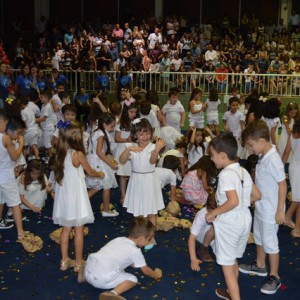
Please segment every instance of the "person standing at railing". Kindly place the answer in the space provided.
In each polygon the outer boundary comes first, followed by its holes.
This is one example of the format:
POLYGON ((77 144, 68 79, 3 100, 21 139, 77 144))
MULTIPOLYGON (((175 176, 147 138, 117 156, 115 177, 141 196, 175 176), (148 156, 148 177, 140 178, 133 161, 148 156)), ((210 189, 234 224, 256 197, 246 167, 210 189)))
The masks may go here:
POLYGON ((8 98, 9 93, 11 89, 11 81, 10 77, 8 73, 8 67, 6 63, 2 62, 1 61, 0 68, 0 109, 3 109, 4 105, 4 101, 8 98))
POLYGON ((218 91, 222 93, 225 92, 226 87, 227 83, 227 75, 224 73, 228 73, 228 68, 227 70, 226 65, 225 63, 221 63, 219 67, 216 70, 217 75, 216 76, 217 87, 218 91))

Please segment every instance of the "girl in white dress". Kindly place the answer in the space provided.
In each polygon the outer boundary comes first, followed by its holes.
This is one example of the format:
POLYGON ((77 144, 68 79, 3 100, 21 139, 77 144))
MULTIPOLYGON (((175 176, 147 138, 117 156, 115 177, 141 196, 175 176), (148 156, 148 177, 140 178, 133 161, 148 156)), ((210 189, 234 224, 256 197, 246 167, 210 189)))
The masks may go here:
POLYGON ((205 144, 204 143, 205 139, 205 135, 204 130, 194 127, 192 127, 188 133, 188 141, 189 141, 187 150, 188 156, 188 168, 189 168, 193 165, 205 154, 206 150, 205 144))
POLYGON ((113 217, 118 216, 118 212, 114 210, 109 211, 110 195, 110 189, 118 186, 115 176, 114 172, 117 168, 117 164, 113 158, 111 154, 110 147, 110 134, 114 129, 116 123, 115 118, 111 113, 106 112, 101 114, 98 120, 98 127, 90 133, 87 161, 94 169, 98 171, 102 170, 106 176, 102 179, 88 176, 86 178, 86 184, 88 189, 90 189, 88 193, 90 198, 94 195, 100 190, 103 189, 103 195, 102 193, 103 202, 103 206, 102 217, 113 217))
MULTIPOLYGON (((282 156, 284 151, 287 144, 288 139, 290 135, 294 124, 294 120, 298 117, 299 113, 298 105, 294 102, 292 102, 287 105, 285 110, 285 114, 282 120, 282 129, 280 137, 278 143, 278 151, 281 156, 282 156)), ((292 152, 290 152, 290 154, 287 160, 288 164, 290 162, 292 154, 292 152)))
POLYGON ((125 197, 127 181, 128 178, 131 174, 131 166, 130 162, 120 163, 119 158, 122 153, 126 148, 126 143, 130 143, 131 141, 130 129, 131 123, 139 114, 139 108, 137 102, 132 98, 128 99, 125 98, 120 120, 115 129, 115 142, 117 143, 116 156, 116 160, 118 164, 118 168, 117 173, 120 177, 120 183, 121 197, 120 201, 122 205, 125 197))
POLYGON ((63 271, 74 266, 74 271, 78 272, 83 262, 83 240, 84 236, 83 231, 84 224, 90 223, 94 223, 94 217, 86 187, 84 170, 90 176, 104 178, 104 172, 93 170, 86 160, 82 136, 82 130, 79 124, 66 122, 60 127, 59 140, 57 147, 57 152, 54 172, 56 181, 54 206, 52 219, 54 223, 63 226, 60 239, 61 253, 62 257, 59 268, 63 271), (75 231, 75 262, 69 258, 68 252, 69 244, 69 234, 73 227, 75 231))
POLYGON ((19 188, 20 197, 22 202, 21 208, 31 210, 36 213, 40 213, 45 203, 47 196, 47 192, 46 188, 48 183, 46 175, 43 172, 42 163, 38 160, 34 159, 29 162, 25 170, 17 179, 18 184, 19 188))
POLYGON ((126 144, 127 148, 124 150, 119 159, 121 163, 124 163, 130 159, 132 170, 132 174, 129 181, 126 194, 124 201, 124 207, 126 207, 128 212, 136 216, 142 216, 147 217, 156 226, 156 216, 158 211, 164 208, 164 203, 161 189, 159 181, 155 174, 155 166, 161 149, 165 146, 165 142, 161 139, 157 139, 155 144, 151 143, 152 133, 152 129, 148 119, 137 119, 132 122, 131 138, 138 143, 134 143, 126 144))
POLYGON ((219 133, 219 118, 218 107, 221 103, 219 99, 218 98, 218 90, 214 88, 211 88, 209 94, 209 98, 205 100, 206 107, 207 125, 210 130, 215 133, 217 137, 219 133))
POLYGON ((190 129, 193 127, 200 128, 204 128, 204 113, 206 109, 206 104, 201 101, 202 91, 202 90, 198 88, 194 88, 190 97, 189 104, 189 112, 188 116, 189 120, 189 125, 190 129))
POLYGON ((292 130, 292 134, 288 140, 287 145, 282 157, 283 162, 286 163, 289 157, 290 152, 294 153, 293 154, 289 166, 289 177, 291 186, 292 198, 292 202, 285 216, 285 224, 291 227, 295 227, 291 233, 293 237, 300 237, 300 187, 299 183, 300 171, 300 120, 296 120, 292 130), (296 211, 296 218, 295 225, 292 221, 292 216, 296 211))

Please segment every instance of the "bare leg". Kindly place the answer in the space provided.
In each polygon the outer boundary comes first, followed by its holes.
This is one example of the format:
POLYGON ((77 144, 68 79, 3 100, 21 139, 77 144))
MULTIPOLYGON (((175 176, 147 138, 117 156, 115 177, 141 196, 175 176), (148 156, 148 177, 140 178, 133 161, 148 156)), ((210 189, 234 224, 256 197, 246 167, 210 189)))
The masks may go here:
POLYGON ((300 204, 299 202, 297 207, 296 214, 295 227, 295 231, 299 233, 300 233, 300 204))
POLYGON ((75 227, 75 236, 74 240, 75 252, 75 265, 79 265, 82 263, 83 257, 83 245, 84 239, 83 226, 77 226, 79 227, 75 227))
POLYGON ((22 213, 19 205, 17 205, 12 208, 13 212, 13 215, 15 223, 17 230, 19 238, 20 237, 22 236, 24 232, 23 228, 22 219, 22 213))
POLYGON ((61 234, 60 240, 60 244, 61 250, 62 261, 65 262, 69 259, 68 253, 69 243, 69 238, 70 232, 72 228, 73 227, 63 227, 61 234))
POLYGON ((4 204, 0 204, 0 219, 2 219, 3 214, 4 204))
POLYGON ((31 147, 34 153, 35 158, 38 159, 39 159, 39 151, 37 145, 32 145, 31 147))
POLYGON ((136 283, 128 280, 125 281, 115 287, 113 290, 117 295, 119 295, 131 289, 135 286, 136 286, 136 283))
POLYGON ((109 212, 110 195, 110 189, 106 190, 103 190, 102 196, 103 200, 103 211, 108 212, 109 212))
POLYGON ((120 201, 122 205, 125 197, 126 191, 127 180, 127 176, 120 176, 120 187, 121 193, 121 197, 120 201))
POLYGON ((275 253, 277 254, 269 254, 270 271, 270 275, 272 275, 276 277, 277 278, 279 278, 278 269, 279 271, 279 253, 275 253))
POLYGON ((291 220, 291 219, 293 215, 296 211, 299 203, 297 202, 292 202, 289 207, 285 215, 285 221, 287 221, 291 220))
POLYGON ((225 278, 226 286, 227 284, 228 291, 232 300, 240 300, 240 294, 238 282, 238 267, 237 260, 233 266, 222 266, 223 273, 225 278))
POLYGON ((95 189, 89 189, 88 191, 88 195, 90 199, 99 191, 95 189))
POLYGON ((147 219, 150 221, 156 226, 156 217, 158 216, 151 214, 147 216, 147 219))
POLYGON ((214 228, 212 225, 209 230, 206 233, 204 237, 203 245, 204 247, 208 247, 212 241, 213 241, 215 237, 214 232, 214 228))
POLYGON ((265 267, 266 254, 262 246, 258 245, 256 246, 257 256, 256 262, 258 267, 263 268, 265 267))

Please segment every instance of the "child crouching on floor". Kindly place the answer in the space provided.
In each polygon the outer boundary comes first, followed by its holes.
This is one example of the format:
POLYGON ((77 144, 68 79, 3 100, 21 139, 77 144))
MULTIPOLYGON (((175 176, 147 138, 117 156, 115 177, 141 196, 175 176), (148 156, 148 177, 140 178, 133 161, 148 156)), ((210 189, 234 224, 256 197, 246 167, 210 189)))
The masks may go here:
POLYGON ((97 288, 111 290, 100 294, 99 300, 119 300, 126 299, 119 295, 134 287, 138 281, 135 275, 125 272, 125 269, 131 265, 135 268, 140 268, 144 274, 152 278, 158 279, 162 277, 162 271, 157 268, 154 270, 147 266, 146 262, 141 250, 141 249, 152 242, 155 232, 155 225, 146 218, 140 217, 136 217, 131 222, 128 230, 129 236, 127 237, 118 237, 108 243, 97 252, 89 255, 85 267, 81 269, 78 275, 78 282, 86 281, 97 288))
POLYGON ((188 242, 189 253, 191 262, 191 269, 194 271, 200 271, 200 267, 199 265, 202 261, 207 262, 212 262, 213 259, 209 252, 209 246, 214 239, 214 231, 212 223, 207 223, 205 217, 208 212, 218 207, 215 198, 215 193, 210 193, 207 199, 206 206, 199 211, 196 215, 190 230, 190 234, 188 242), (196 240, 201 244, 199 254, 200 259, 197 258, 196 251, 196 240))

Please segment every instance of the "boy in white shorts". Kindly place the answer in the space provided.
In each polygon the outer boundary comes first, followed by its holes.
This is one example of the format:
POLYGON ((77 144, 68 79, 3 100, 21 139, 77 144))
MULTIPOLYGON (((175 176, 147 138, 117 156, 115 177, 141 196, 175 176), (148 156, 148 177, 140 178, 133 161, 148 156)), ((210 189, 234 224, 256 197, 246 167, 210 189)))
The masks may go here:
POLYGON ((36 119, 36 123, 40 123, 42 130, 42 144, 47 150, 49 158, 53 155, 53 150, 51 142, 52 137, 55 130, 54 125, 56 122, 56 117, 53 110, 52 106, 50 102, 51 97, 51 93, 46 91, 44 91, 41 96, 41 101, 43 104, 41 110, 41 115, 40 117, 36 119))
POLYGON ((220 173, 216 194, 217 208, 208 212, 206 218, 206 222, 213 222, 215 237, 214 251, 216 256, 217 263, 221 265, 227 287, 227 290, 216 288, 216 295, 223 299, 241 300, 238 279, 239 269, 237 259, 242 257, 246 247, 250 231, 252 219, 249 208, 250 204, 250 200, 254 201, 260 199, 260 193, 253 183, 250 174, 236 162, 237 150, 238 148, 236 139, 231 134, 225 133, 212 139, 209 146, 212 161, 214 162, 217 169, 223 169, 220 173))
POLYGON ((140 268, 143 273, 148 276, 156 279, 161 278, 162 274, 161 270, 157 268, 154 270, 147 266, 145 259, 142 253, 141 248, 149 244, 153 239, 155 232, 155 227, 148 219, 141 217, 137 217, 132 220, 128 229, 129 237, 118 237, 111 241, 99 250, 98 252, 90 254, 84 267, 79 271, 78 278, 78 282, 86 281, 97 288, 104 289, 113 289, 111 290, 100 294, 99 300, 121 300, 126 299, 119 295, 134 287, 138 281, 135 275, 125 272, 125 269, 131 265, 135 268, 140 268))
POLYGON ((268 125, 262 120, 258 120, 253 123, 249 124, 243 133, 243 137, 255 154, 261 156, 256 166, 255 175, 255 181, 261 193, 261 200, 256 204, 255 208, 253 232, 257 251, 256 261, 249 264, 241 264, 239 267, 240 272, 248 274, 255 274, 261 276, 268 276, 265 262, 266 254, 269 254, 270 271, 270 275, 261 287, 260 291, 265 294, 274 294, 281 285, 281 280, 279 276, 279 260, 278 229, 280 224, 284 224, 285 210, 285 202, 287 190, 286 179, 284 168, 281 158, 277 151, 275 146, 271 143, 268 125))
POLYGON ((0 198, 1 214, 2 216, 3 206, 5 204, 13 209, 13 214, 18 234, 18 240, 22 240, 24 233, 22 222, 22 215, 20 207, 21 201, 19 193, 18 185, 15 178, 14 169, 14 162, 18 159, 22 152, 24 145, 24 141, 23 134, 26 126, 23 120, 17 117, 11 117, 8 121, 5 132, 0 134, 0 198), (17 149, 15 149, 15 145, 13 144, 13 140, 17 140, 19 145, 17 149))

